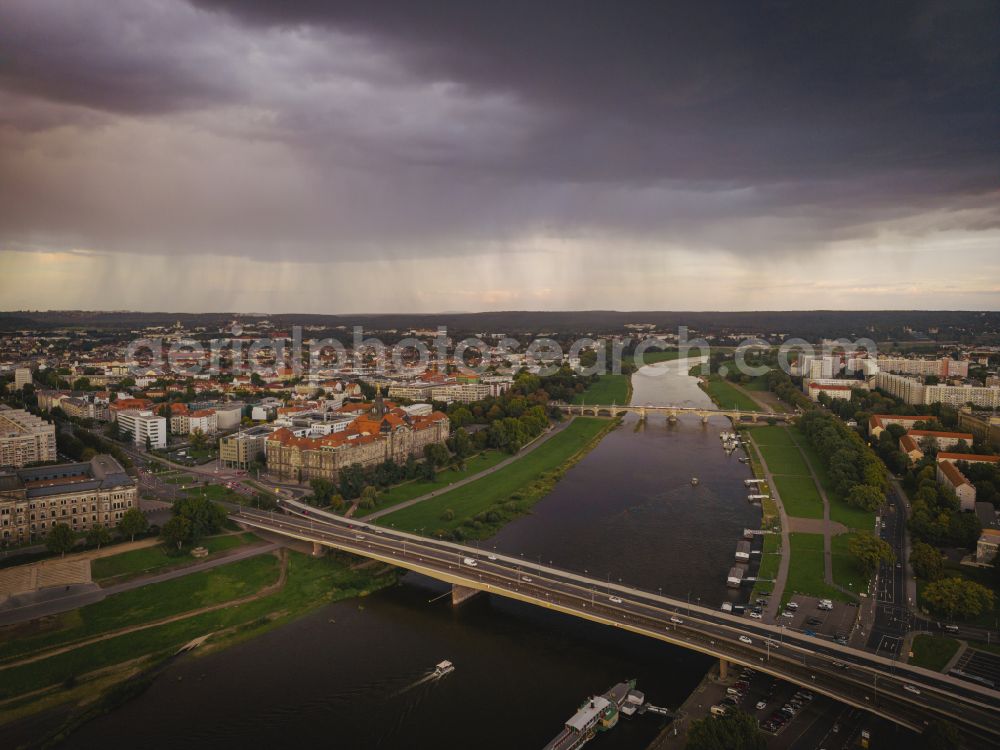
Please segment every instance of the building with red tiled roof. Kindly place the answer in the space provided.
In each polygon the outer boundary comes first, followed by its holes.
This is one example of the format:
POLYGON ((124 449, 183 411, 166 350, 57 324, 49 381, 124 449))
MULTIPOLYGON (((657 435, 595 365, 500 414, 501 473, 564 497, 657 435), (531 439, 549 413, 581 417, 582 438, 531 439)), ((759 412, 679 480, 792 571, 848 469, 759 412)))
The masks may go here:
POLYGON ((869 431, 872 436, 877 438, 889 425, 896 424, 900 425, 909 430, 912 425, 917 422, 926 420, 927 416, 917 415, 908 416, 900 415, 872 415, 869 419, 869 431))
POLYGON ((338 413, 357 416, 344 430, 317 437, 299 435, 287 428, 280 428, 269 436, 266 443, 268 472, 282 480, 307 481, 314 478, 336 481, 342 469, 357 463, 363 467, 374 466, 387 460, 404 463, 409 456, 421 456, 426 445, 445 442, 450 433, 450 422, 446 414, 434 412, 427 416, 412 417, 396 406, 377 397, 373 404, 350 404, 340 409, 338 413))
POLYGON ((951 488, 959 499, 962 510, 974 510, 976 494, 975 488, 962 473, 955 464, 946 460, 937 462, 937 481, 947 487, 951 488))
POLYGON ((966 433, 925 430, 911 430, 899 440, 900 450, 908 455, 913 463, 920 460, 925 456, 921 444, 925 441, 932 440, 939 450, 954 447, 963 441, 971 445, 974 438, 972 434, 966 433))

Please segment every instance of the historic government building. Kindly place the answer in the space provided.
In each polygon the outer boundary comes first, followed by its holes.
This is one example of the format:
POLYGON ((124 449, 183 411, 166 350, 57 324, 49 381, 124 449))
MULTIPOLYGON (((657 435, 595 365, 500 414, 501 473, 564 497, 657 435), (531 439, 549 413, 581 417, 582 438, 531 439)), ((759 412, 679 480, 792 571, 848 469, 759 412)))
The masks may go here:
POLYGON ((339 415, 355 418, 341 421, 340 429, 321 436, 310 436, 308 432, 282 428, 277 430, 267 439, 266 452, 268 471, 274 479, 300 481, 318 478, 336 481, 340 470, 353 464, 369 467, 391 459, 402 464, 410 456, 421 456, 426 445, 445 442, 450 433, 450 422, 445 414, 438 412, 418 416, 410 414, 379 396, 370 404, 346 404, 338 411, 339 415))

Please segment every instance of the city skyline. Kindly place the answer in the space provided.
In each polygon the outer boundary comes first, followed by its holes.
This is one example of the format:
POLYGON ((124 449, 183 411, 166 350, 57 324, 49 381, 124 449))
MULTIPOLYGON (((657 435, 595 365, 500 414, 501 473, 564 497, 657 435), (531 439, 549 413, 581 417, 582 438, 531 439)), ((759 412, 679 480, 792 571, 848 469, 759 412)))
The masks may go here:
POLYGON ((224 0, 60 3, 13 0, 0 13, 0 284, 4 309, 104 309, 342 313, 603 309, 639 310, 1000 309, 1000 213, 997 198, 997 6, 987 3, 919 3, 893 10, 841 4, 825 9, 739 4, 612 7, 442 4, 420 11, 405 3, 358 11, 309 3, 231 3, 224 0))

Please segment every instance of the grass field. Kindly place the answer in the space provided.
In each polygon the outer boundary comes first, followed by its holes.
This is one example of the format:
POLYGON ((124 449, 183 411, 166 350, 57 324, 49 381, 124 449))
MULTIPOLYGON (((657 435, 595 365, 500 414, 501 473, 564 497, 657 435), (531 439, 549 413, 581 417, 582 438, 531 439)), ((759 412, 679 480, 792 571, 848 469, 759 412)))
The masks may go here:
POLYGON ((912 649, 913 655, 907 662, 910 664, 936 671, 941 671, 958 650, 960 644, 957 640, 946 637, 921 634, 914 637, 912 649))
POLYGON ((834 582, 855 592, 867 591, 869 578, 855 557, 849 553, 848 547, 855 534, 842 534, 831 537, 831 551, 834 582))
MULTIPOLYGON (((0 672, 0 697, 9 697, 51 686, 62 686, 69 679, 82 683, 86 674, 101 668, 149 655, 166 655, 193 638, 212 633, 209 646, 247 638, 265 631, 329 602, 352 597, 380 587, 395 578, 384 578, 370 571, 351 571, 349 562, 332 557, 315 558, 290 551, 286 584, 280 591, 250 602, 205 613, 145 630, 106 639, 53 657, 0 672)), ((221 568, 210 572, 213 577, 226 575, 221 568)), ((214 591, 219 584, 213 580, 208 587, 214 591)), ((149 589, 162 591, 160 584, 149 589)))
MULTIPOLYGON (((168 568, 182 567, 199 562, 204 558, 199 559, 186 555, 168 555, 166 550, 162 545, 158 545, 91 560, 91 577, 100 584, 114 578, 127 577, 168 568)), ((201 540, 200 545, 208 549, 210 556, 259 540, 252 533, 213 536, 201 540)))
POLYGON ((628 403, 630 387, 630 376, 625 375, 608 374, 600 376, 599 380, 591 385, 582 393, 576 394, 573 403, 580 404, 610 405, 611 404, 624 405, 628 403))
POLYGON ((30 631, 38 627, 37 623, 30 622, 7 631, 0 647, 0 661, 9 661, 12 657, 21 656, 115 630, 156 620, 187 611, 244 597, 276 581, 278 573, 278 560, 272 555, 261 555, 161 583, 141 587, 112 596, 102 601, 56 616, 54 624, 44 624, 44 632, 29 636, 30 631))
POLYGON ((394 486, 380 493, 376 499, 377 509, 389 507, 412 499, 447 486, 452 483, 476 474, 492 467, 510 456, 495 450, 490 450, 472 457, 466 460, 464 470, 449 468, 437 473, 434 481, 419 479, 394 486))
POLYGON ((557 477, 552 476, 562 465, 586 448, 615 423, 605 419, 578 417, 572 423, 535 450, 493 474, 433 498, 395 512, 379 519, 380 524, 412 531, 422 531, 426 533, 449 532, 457 528, 481 513, 496 513, 502 517, 488 521, 481 518, 479 527, 466 523, 469 535, 481 536, 502 521, 525 511, 530 503, 547 493, 557 477), (443 518, 447 510, 453 511, 454 517, 450 519, 443 518))
POLYGON ((810 477, 810 473, 801 452, 793 445, 785 445, 772 444, 759 446, 761 453, 772 475, 784 475, 806 477, 810 477))
POLYGON ((791 554, 788 578, 782 599, 783 603, 788 601, 793 593, 797 593, 846 602, 853 600, 835 587, 827 585, 824 580, 823 536, 819 534, 790 533, 791 554))
POLYGON ((851 506, 835 491, 829 478, 826 466, 804 434, 797 427, 789 429, 802 452, 806 456, 827 496, 830 503, 830 520, 841 523, 851 529, 870 530, 874 527, 875 513, 851 506))
POLYGON ((751 433, 755 442, 761 446, 769 446, 773 445, 782 446, 794 446, 794 442, 787 428, 779 426, 747 426, 751 433))
POLYGON ((762 411, 760 405, 744 393, 734 388, 731 384, 717 376, 709 376, 708 380, 702 383, 702 387, 708 394, 714 403, 722 409, 738 409, 742 411, 762 411))
POLYGON ((823 507, 821 498, 815 486, 813 479, 809 476, 798 476, 778 475, 773 478, 787 515, 802 518, 822 519, 823 515, 823 507))

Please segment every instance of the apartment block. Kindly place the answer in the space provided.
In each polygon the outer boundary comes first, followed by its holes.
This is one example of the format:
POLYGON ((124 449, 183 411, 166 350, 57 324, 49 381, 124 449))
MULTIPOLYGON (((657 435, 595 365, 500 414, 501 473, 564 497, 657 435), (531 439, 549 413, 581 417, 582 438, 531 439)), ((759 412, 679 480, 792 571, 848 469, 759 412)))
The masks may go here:
POLYGON ((156 416, 151 410, 124 410, 117 413, 117 419, 120 429, 131 433, 135 444, 140 447, 144 447, 148 437, 151 448, 158 449, 167 447, 167 422, 164 417, 156 416))
POLYGON ((0 404, 0 466, 9 467, 22 467, 30 463, 56 460, 57 456, 56 447, 55 426, 26 411, 12 409, 0 404))

